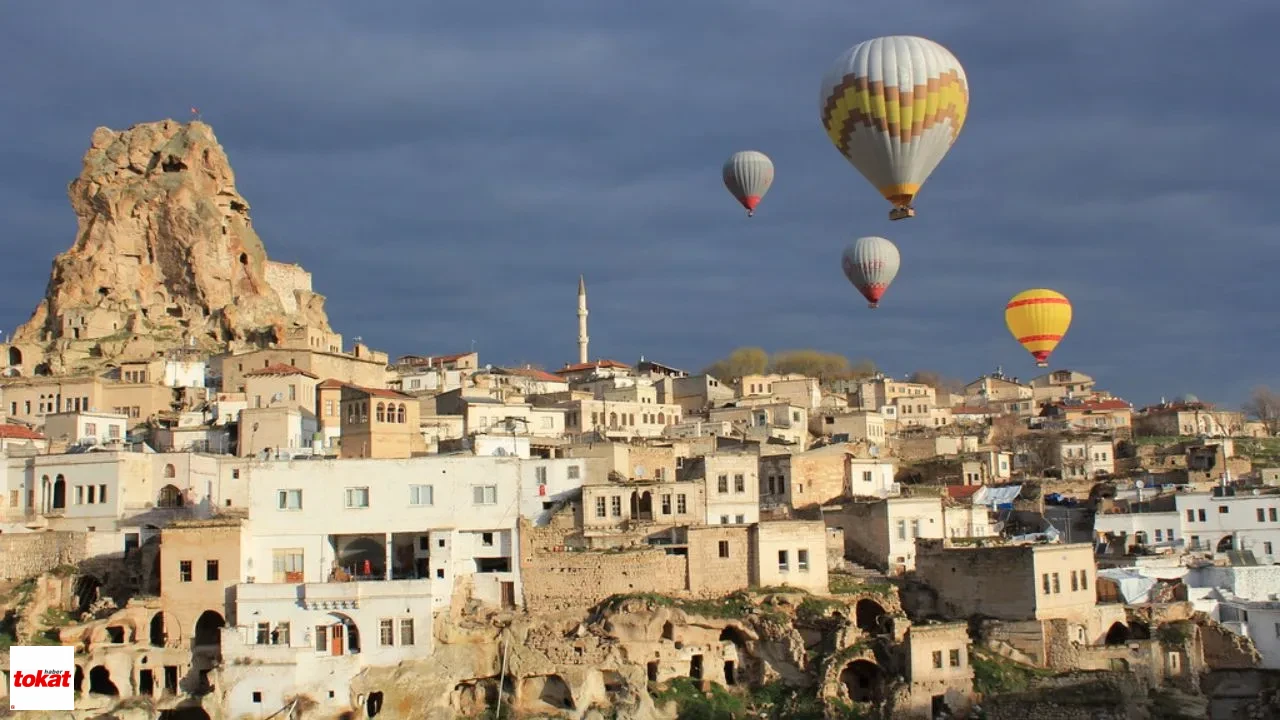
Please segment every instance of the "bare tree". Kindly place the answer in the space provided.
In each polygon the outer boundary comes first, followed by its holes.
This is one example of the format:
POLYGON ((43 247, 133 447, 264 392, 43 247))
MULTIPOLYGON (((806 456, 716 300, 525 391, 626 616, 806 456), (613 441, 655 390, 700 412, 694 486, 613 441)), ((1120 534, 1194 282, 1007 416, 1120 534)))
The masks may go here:
POLYGON ((1280 432, 1280 393, 1276 393, 1266 386, 1258 386, 1252 390, 1250 398, 1243 407, 1244 412, 1250 417, 1262 423, 1268 436, 1274 436, 1280 432))

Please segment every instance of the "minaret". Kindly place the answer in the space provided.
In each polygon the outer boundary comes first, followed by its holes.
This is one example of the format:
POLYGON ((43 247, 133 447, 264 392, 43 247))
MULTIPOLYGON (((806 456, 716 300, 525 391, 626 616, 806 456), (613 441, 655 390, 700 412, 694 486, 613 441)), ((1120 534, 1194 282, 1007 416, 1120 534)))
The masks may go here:
POLYGON ((586 292, 584 278, 580 274, 578 293, 578 306, 577 310, 578 326, 578 363, 583 364, 589 363, 588 345, 589 339, 587 331, 587 318, 588 314, 586 292))

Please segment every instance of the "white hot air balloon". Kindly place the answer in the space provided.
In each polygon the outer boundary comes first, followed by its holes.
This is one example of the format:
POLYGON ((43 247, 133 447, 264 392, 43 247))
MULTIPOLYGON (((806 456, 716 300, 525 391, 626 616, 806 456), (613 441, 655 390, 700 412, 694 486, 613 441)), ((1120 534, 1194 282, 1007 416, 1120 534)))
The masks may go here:
POLYGON ((921 187, 951 147, 965 123, 969 101, 969 89, 964 69, 950 51, 932 40, 913 36, 878 37, 855 45, 840 56, 823 79, 819 107, 824 128, 838 150, 895 207, 890 213, 891 221, 914 216, 913 201, 921 187))
POLYGON ((764 153, 752 150, 735 152, 725 163, 722 170, 724 184, 731 193, 747 210, 747 216, 753 216, 755 209, 770 187, 774 177, 774 165, 764 153))
POLYGON ((877 308, 879 301, 896 276, 900 266, 900 254, 895 244, 885 238, 871 236, 859 238, 848 246, 842 254, 842 268, 846 277, 869 302, 869 308, 877 308))

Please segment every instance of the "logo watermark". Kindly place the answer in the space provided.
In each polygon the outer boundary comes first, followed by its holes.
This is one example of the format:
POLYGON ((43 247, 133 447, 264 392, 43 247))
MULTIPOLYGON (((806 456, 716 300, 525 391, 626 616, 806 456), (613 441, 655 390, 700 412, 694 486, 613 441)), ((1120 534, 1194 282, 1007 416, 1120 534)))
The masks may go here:
POLYGON ((10 677, 9 698, 11 710, 74 710, 74 646, 11 646, 10 651, 10 677))

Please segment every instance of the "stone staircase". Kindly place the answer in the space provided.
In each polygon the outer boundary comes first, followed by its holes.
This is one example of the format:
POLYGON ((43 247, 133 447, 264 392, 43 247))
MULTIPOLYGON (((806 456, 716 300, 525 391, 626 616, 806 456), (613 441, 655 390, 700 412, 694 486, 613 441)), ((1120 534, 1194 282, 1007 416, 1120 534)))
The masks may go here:
POLYGON ((886 575, 879 571, 851 561, 845 560, 843 564, 842 571, 867 583, 888 583, 889 579, 886 575))

